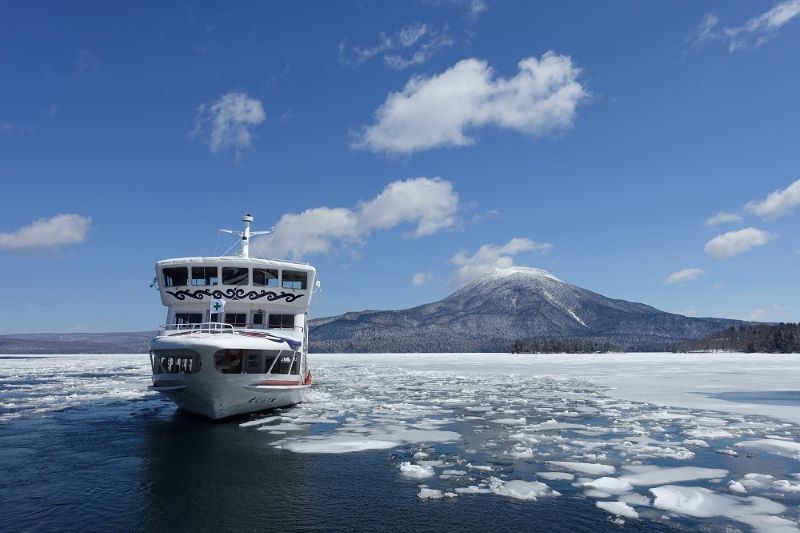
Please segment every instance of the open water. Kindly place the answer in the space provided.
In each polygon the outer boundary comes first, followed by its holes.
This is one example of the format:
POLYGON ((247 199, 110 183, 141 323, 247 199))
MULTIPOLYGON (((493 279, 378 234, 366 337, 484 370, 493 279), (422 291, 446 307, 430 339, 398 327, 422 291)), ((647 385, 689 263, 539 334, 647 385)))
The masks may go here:
MULTIPOLYGON (((797 458, 758 452, 737 457, 715 452, 762 431, 782 431, 787 442, 795 427, 740 417, 697 425, 701 414, 625 403, 608 399, 597 386, 571 380, 493 381, 452 372, 409 371, 380 364, 339 364, 334 360, 315 366, 316 384, 308 403, 288 410, 214 423, 179 412, 171 402, 147 391, 149 367, 146 356, 63 356, 38 358, 0 357, 0 531, 614 531, 751 530, 753 519, 740 522, 728 515, 700 517, 655 508, 643 501, 636 507, 639 518, 620 517, 598 508, 597 501, 636 500, 665 479, 606 496, 590 491, 585 484, 601 474, 581 472, 585 465, 603 464, 620 475, 625 468, 695 467, 683 484, 727 494, 726 483, 754 471, 795 484, 790 474, 799 471, 797 458), (736 426, 735 438, 713 446, 692 448, 663 433, 736 426), (536 472, 560 471, 560 481, 536 472), (636 438, 638 427, 657 437, 636 438), (570 467, 556 467, 554 461, 570 461, 570 467), (510 491, 513 479, 525 482, 510 491)), ((797 520, 798 493, 767 488, 757 497, 779 506, 760 510, 755 519, 775 518, 788 530, 797 520)), ((729 505, 751 508, 762 500, 737 500, 727 495, 729 505)))

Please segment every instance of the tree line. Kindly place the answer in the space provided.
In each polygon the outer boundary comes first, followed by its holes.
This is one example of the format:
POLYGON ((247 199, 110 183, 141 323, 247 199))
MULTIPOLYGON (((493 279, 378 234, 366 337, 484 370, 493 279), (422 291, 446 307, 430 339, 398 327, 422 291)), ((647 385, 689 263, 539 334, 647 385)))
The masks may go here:
POLYGON ((535 338, 525 340, 521 339, 515 340, 512 346, 512 353, 521 354, 546 353, 566 353, 570 354, 583 353, 598 353, 621 352, 623 351, 620 347, 611 343, 586 340, 565 338, 561 339, 557 338, 535 338))
POLYGON ((751 353, 800 353, 800 323, 781 323, 768 325, 748 325, 728 328, 715 333, 701 340, 683 342, 676 345, 673 351, 678 352, 711 351, 725 351, 751 353))

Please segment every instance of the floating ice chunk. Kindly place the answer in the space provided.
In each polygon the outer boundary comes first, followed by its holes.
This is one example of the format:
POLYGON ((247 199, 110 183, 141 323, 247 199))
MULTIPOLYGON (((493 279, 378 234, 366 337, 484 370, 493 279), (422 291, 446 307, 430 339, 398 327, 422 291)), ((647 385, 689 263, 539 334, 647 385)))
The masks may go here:
POLYGON ((248 427, 252 427, 270 423, 271 422, 281 419, 281 416, 271 416, 263 418, 249 421, 245 422, 239 424, 239 427, 245 428, 248 427))
POLYGON ((472 486, 462 487, 457 487, 455 490, 456 493, 463 494, 482 494, 491 493, 492 491, 487 488, 473 485, 472 486))
POLYGON ((566 423, 560 422, 554 419, 550 419, 545 422, 528 426, 527 429, 535 431, 561 430, 566 429, 582 429, 586 427, 585 425, 566 423))
POLYGON ((418 494, 419 499, 440 499, 444 497, 443 491, 439 490, 423 487, 418 494))
POLYGON ((699 427, 684 432, 687 435, 700 439, 734 438, 736 436, 727 430, 709 427, 699 427))
POLYGON ((494 419, 491 421, 498 424, 511 425, 522 425, 526 424, 526 417, 521 417, 519 418, 504 418, 494 419))
POLYGON ((628 474, 620 477, 621 480, 631 485, 640 485, 649 486, 680 482, 703 479, 711 479, 723 477, 728 475, 728 470, 697 467, 684 467, 664 468, 656 467, 644 471, 640 470, 638 473, 628 474))
POLYGON ((630 483, 622 479, 610 477, 602 477, 583 484, 584 486, 611 494, 622 494, 631 491, 633 488, 630 483))
POLYGON ((682 442, 682 444, 687 445, 697 446, 699 447, 708 448, 709 444, 704 440, 700 439, 687 439, 682 442))
POLYGON ((571 481, 575 478, 574 474, 563 472, 536 472, 537 476, 547 480, 554 480, 571 481))
POLYGON ((614 502, 610 501, 600 501, 595 503, 597 507, 611 514, 628 518, 638 518, 639 516, 637 512, 625 502, 619 501, 614 502))
POLYGON ((594 475, 607 475, 615 473, 616 470, 614 466, 602 464, 564 461, 548 461, 547 464, 556 466, 556 467, 580 473, 594 475))
POLYGON ((463 470, 444 470, 442 475, 449 476, 466 476, 467 472, 463 470))
POLYGON ((519 459, 528 459, 533 457, 533 452, 532 448, 528 447, 525 448, 521 447, 518 448, 516 447, 508 454, 512 457, 519 459))
POLYGON ((726 455, 734 457, 738 457, 738 453, 737 452, 733 450, 728 448, 729 449, 719 449, 714 451, 719 454, 726 455))
POLYGON ((276 443, 275 446, 284 449, 297 453, 346 453, 363 451, 368 450, 377 450, 388 449, 404 444, 400 441, 393 441, 360 437, 356 435, 349 436, 329 437, 308 437, 301 439, 285 439, 276 443))
POLYGON ((744 475, 740 482, 746 487, 759 489, 768 488, 773 483, 774 477, 767 474, 749 473, 744 475))
POLYGON ((404 462, 400 463, 400 473, 407 477, 414 479, 424 479, 433 476, 434 472, 432 467, 423 465, 414 465, 405 460, 404 462))
POLYGON ((660 509, 686 515, 704 518, 717 516, 721 516, 747 524, 760 531, 774 532, 785 531, 797 531, 797 524, 793 522, 777 516, 768 516, 784 512, 787 508, 781 504, 762 497, 740 497, 721 494, 717 494, 710 490, 702 487, 689 487, 669 485, 649 489, 655 496, 653 506, 660 509))
POLYGON ((773 482, 773 487, 774 487, 785 492, 791 492, 793 493, 800 492, 800 483, 795 483, 788 480, 777 480, 773 482))
POLYGON ((603 499, 608 498, 612 495, 611 494, 607 492, 596 490, 587 490, 583 493, 588 497, 599 499, 603 499))
POLYGON ((297 424, 287 422, 268 426, 264 425, 256 429, 259 431, 297 431, 307 429, 308 427, 307 425, 297 424))
POLYGON ((477 470, 481 471, 490 472, 494 470, 495 469, 491 466, 485 465, 474 465, 470 463, 469 463, 465 466, 468 468, 477 470))
POLYGON ((539 497, 548 495, 557 496, 559 493, 550 489, 546 484, 534 481, 530 482, 521 480, 504 481, 492 476, 489 480, 489 487, 491 492, 495 494, 522 500, 535 500, 539 497))
POLYGON ((744 441, 736 444, 736 446, 748 448, 757 448, 776 455, 800 459, 800 443, 774 439, 757 439, 744 441))
POLYGON ((731 480, 728 484, 728 488, 730 492, 738 494, 746 494, 747 490, 739 481, 731 480))

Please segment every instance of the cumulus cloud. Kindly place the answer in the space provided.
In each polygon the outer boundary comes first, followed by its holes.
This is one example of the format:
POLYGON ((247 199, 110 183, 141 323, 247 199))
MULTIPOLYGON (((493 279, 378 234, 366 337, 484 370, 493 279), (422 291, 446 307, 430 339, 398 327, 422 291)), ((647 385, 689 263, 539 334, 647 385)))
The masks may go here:
POLYGON ((514 237, 506 244, 498 246, 491 244, 482 245, 473 255, 469 255, 465 252, 461 251, 451 258, 450 262, 459 267, 454 280, 457 285, 463 285, 497 268, 506 268, 514 266, 514 256, 523 252, 533 251, 543 254, 552 249, 553 245, 549 243, 538 243, 526 238, 514 237))
POLYGON ((558 134, 571 128, 575 119, 577 106, 588 99, 590 93, 578 80, 580 71, 569 56, 559 55, 551 51, 546 53, 539 59, 533 57, 525 58, 518 63, 519 72, 511 78, 496 77, 494 71, 487 62, 472 58, 463 60, 444 72, 430 77, 412 77, 402 91, 391 93, 375 114, 376 124, 363 128, 353 148, 400 153, 408 153, 444 146, 463 146, 476 142, 469 132, 480 127, 493 126, 510 129, 536 137, 558 134))
POLYGON ((80 244, 86 240, 91 224, 91 218, 73 214, 61 214, 48 219, 41 218, 26 226, 12 232, 0 232, 0 250, 9 251, 31 251, 58 247, 73 244, 80 244))
POLYGON ((420 286, 426 284, 432 280, 432 274, 427 272, 418 272, 413 275, 411 280, 411 284, 415 286, 420 286))
POLYGON ((750 227, 739 230, 728 232, 715 237, 705 245, 705 252, 710 256, 717 259, 723 259, 732 257, 740 254, 754 247, 763 245, 778 236, 760 229, 750 227))
POLYGON ((251 128, 263 122, 266 117, 261 101, 238 92, 231 92, 220 96, 214 103, 200 105, 195 120, 195 128, 192 135, 202 135, 207 136, 207 143, 212 153, 216 153, 222 151, 233 150, 238 160, 243 150, 250 147, 252 143, 252 137, 251 128))
POLYGON ((270 235, 258 238, 255 248, 272 257, 289 257, 297 259, 316 253, 328 253, 336 242, 350 245, 361 243, 364 238, 376 231, 387 230, 403 224, 416 224, 415 228, 409 232, 408 237, 417 238, 433 234, 456 224, 458 219, 459 199, 451 184, 439 178, 418 177, 413 179, 392 182, 375 198, 360 203, 355 209, 322 207, 310 209, 298 214, 283 215, 270 235))
POLYGON ((415 23, 404 26, 393 34, 389 35, 384 33, 380 34, 379 43, 373 46, 347 45, 346 41, 339 44, 340 59, 343 63, 355 66, 359 66, 376 57, 381 56, 388 67, 397 70, 402 70, 414 65, 422 64, 428 61, 436 52, 445 47, 452 46, 454 41, 447 31, 447 26, 440 31, 423 23, 415 23))
POLYGON ((733 52, 743 48, 758 48, 774 37, 784 26, 800 15, 800 0, 783 0, 769 10, 750 19, 740 26, 720 27, 719 18, 715 13, 707 13, 696 31, 689 38, 690 42, 697 44, 711 40, 720 40, 726 43, 729 51, 733 52))
POLYGON ((674 272, 665 278, 664 283, 669 285, 672 284, 682 284, 696 279, 705 273, 704 270, 697 268, 689 268, 674 272))
POLYGON ((740 215, 733 213, 720 212, 706 219, 705 224, 708 226, 715 226, 723 224, 741 222, 742 218, 740 215))
POLYGON ((782 190, 777 190, 769 194, 766 199, 759 201, 753 201, 748 203, 745 207, 746 210, 760 216, 771 219, 780 217, 788 213, 794 208, 800 205, 800 179, 794 182, 786 188, 782 190))

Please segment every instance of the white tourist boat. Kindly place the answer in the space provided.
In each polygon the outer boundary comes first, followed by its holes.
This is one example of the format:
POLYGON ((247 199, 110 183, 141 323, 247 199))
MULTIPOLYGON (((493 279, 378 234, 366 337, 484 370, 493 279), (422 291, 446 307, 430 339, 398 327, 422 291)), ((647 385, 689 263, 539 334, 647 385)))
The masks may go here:
POLYGON ((241 246, 237 256, 175 258, 160 261, 155 264, 157 286, 163 303, 168 308, 166 322, 150 345, 153 384, 151 389, 165 394, 184 410, 216 419, 303 402, 304 394, 312 382, 307 360, 308 346, 307 314, 314 289, 318 285, 315 268, 303 263, 253 258, 249 253, 251 237, 268 232, 251 232, 252 215, 244 215, 244 231, 222 230, 241 236, 241 246))

